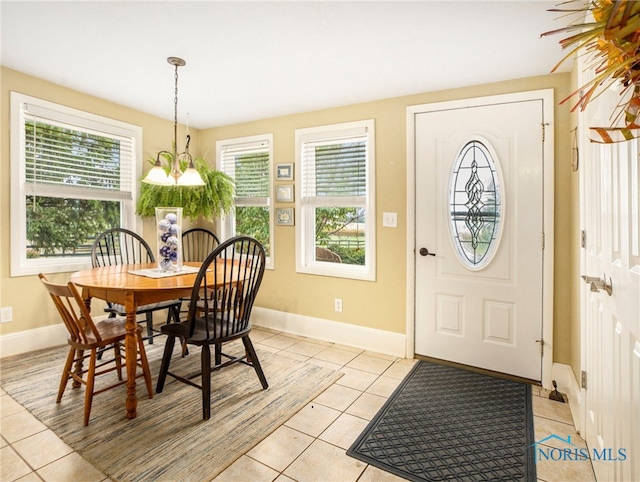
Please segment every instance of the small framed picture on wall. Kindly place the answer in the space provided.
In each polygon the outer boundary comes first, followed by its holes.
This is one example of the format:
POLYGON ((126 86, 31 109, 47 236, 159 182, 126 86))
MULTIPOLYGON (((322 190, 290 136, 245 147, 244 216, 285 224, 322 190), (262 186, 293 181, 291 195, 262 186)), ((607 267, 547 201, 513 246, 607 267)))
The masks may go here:
POLYGON ((283 185, 276 186, 276 202, 294 202, 294 188, 293 184, 287 184, 283 185))
POLYGON ((289 225, 294 226, 294 208, 278 208, 276 211, 277 225, 289 225))
POLYGON ((294 163, 280 163, 282 164, 277 164, 276 169, 276 180, 293 180, 294 163))

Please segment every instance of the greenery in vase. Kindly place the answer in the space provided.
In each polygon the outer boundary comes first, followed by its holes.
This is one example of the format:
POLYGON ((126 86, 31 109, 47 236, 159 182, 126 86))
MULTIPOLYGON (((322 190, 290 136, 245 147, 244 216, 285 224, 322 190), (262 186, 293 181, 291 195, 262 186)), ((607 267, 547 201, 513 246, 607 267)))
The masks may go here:
MULTIPOLYGON (((230 212, 233 206, 234 195, 235 191, 233 179, 223 172, 209 167, 203 158, 195 158, 193 163, 206 185, 193 187, 185 186, 163 186, 141 183, 140 195, 137 202, 136 214, 145 217, 155 217, 155 207, 183 207, 183 216, 191 220, 195 220, 199 217, 211 222, 222 215, 230 212)), ((169 165, 165 168, 168 174, 174 158, 172 154, 163 154, 169 165)), ((181 168, 184 172, 187 162, 181 162, 181 168)), ((154 160, 150 158, 149 163, 154 164, 154 160)))

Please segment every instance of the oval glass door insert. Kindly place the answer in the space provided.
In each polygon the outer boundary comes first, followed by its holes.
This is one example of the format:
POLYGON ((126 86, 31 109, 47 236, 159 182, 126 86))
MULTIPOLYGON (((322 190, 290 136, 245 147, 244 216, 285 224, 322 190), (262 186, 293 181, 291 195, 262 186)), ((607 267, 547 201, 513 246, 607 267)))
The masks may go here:
POLYGON ((471 140, 465 144, 458 154, 450 180, 449 195, 450 231, 457 255, 463 264, 471 270, 479 270, 486 266, 492 259, 498 247, 501 229, 502 206, 502 185, 499 169, 490 151, 484 143, 478 140, 471 140))

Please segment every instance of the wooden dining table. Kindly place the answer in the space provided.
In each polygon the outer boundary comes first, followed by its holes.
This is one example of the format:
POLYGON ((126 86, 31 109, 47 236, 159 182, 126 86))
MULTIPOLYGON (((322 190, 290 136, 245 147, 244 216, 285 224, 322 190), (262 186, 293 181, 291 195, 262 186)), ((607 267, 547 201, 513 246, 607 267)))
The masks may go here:
MULTIPOLYGON (((125 344, 127 380, 126 387, 126 417, 131 420, 137 416, 136 376, 137 344, 136 340, 137 320, 136 312, 138 306, 186 297, 190 297, 198 272, 192 272, 157 278, 130 273, 134 271, 157 269, 155 262, 149 264, 131 264, 107 266, 83 270, 73 273, 70 278, 73 283, 82 288, 82 297, 90 310, 92 297, 123 305, 126 313, 126 329, 125 344)), ((184 263, 193 269, 198 267, 201 263, 184 263)))

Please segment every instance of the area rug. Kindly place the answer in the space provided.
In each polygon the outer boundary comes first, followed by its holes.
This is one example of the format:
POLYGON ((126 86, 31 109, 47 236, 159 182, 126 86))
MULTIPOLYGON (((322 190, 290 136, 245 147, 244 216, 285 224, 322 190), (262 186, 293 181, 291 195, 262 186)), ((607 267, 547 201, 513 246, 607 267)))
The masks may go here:
POLYGON ((534 441, 531 389, 529 385, 476 373, 457 368, 419 361, 349 449, 348 455, 409 480, 416 481, 479 481, 483 480, 536 481, 536 474, 533 450, 529 449, 534 441))
MULTIPOLYGON (((68 387, 60 404, 55 403, 59 379, 67 352, 66 346, 2 359, 0 377, 2 388, 81 455, 114 481, 209 481, 274 430, 339 378, 340 374, 329 369, 302 362, 294 362, 284 357, 258 350, 258 354, 269 385, 268 390, 263 390, 254 369, 245 365, 237 364, 212 374, 211 420, 202 421, 201 392, 169 377, 162 393, 149 399, 141 378, 137 383, 138 406, 136 419, 125 419, 125 386, 95 395, 89 427, 83 427, 83 390, 68 387)), ((190 367, 186 372, 193 372, 201 364, 198 348, 190 347, 190 355, 181 359, 177 348, 172 361, 172 370, 177 372, 188 363, 190 367)), ((155 384, 164 346, 160 337, 154 345, 146 345, 155 388, 155 384)))

